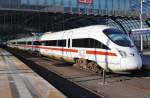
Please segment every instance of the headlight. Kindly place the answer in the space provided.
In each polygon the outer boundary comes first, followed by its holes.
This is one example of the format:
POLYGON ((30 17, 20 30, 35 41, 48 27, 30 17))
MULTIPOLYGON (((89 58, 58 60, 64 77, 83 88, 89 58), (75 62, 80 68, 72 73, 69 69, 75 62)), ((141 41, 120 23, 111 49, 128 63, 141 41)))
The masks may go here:
POLYGON ((121 56, 125 58, 127 56, 126 52, 122 51, 123 50, 118 50, 121 56))

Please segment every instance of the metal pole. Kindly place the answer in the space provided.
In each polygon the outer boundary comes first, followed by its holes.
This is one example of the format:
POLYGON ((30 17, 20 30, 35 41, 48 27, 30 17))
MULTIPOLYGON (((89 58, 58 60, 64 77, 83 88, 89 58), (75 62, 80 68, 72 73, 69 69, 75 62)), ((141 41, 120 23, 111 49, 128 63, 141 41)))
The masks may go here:
POLYGON ((105 70, 103 68, 103 84, 105 84, 105 77, 106 79, 105 74, 105 70))
MULTIPOLYGON (((141 4, 139 5, 141 5, 140 9, 141 7, 140 12, 140 29, 144 28, 143 27, 143 20, 142 22, 143 18, 142 20, 143 8, 143 4, 144 0, 141 0, 141 4)), ((141 33, 140 37, 141 41, 141 52, 143 52, 143 38, 141 33)))

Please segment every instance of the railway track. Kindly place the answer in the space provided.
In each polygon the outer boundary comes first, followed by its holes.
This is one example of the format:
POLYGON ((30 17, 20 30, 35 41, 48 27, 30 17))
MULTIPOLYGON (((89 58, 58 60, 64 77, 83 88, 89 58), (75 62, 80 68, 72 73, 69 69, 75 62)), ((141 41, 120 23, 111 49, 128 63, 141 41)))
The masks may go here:
POLYGON ((26 63, 39 74, 69 97, 74 98, 100 98, 98 97, 105 98, 135 98, 133 97, 140 98, 150 98, 150 84, 149 86, 150 80, 150 72, 145 70, 137 73, 124 75, 116 74, 110 74, 106 75, 106 84, 103 84, 103 80, 101 75, 97 73, 89 71, 79 69, 75 67, 72 66, 74 65, 70 63, 66 63, 58 60, 46 58, 47 57, 40 57, 27 53, 29 52, 23 51, 16 51, 15 49, 11 50, 9 48, 9 51, 16 55, 18 57, 26 63), (120 92, 122 93, 117 93, 120 92))
MULTIPOLYGON (((53 85, 63 93, 70 98, 108 98, 105 96, 100 94, 96 94, 96 93, 84 88, 79 85, 75 84, 74 82, 70 81, 66 78, 62 77, 64 76, 59 76, 62 74, 54 72, 54 68, 53 70, 50 70, 50 67, 44 64, 48 62, 52 64, 55 63, 59 64, 62 63, 61 61, 52 59, 48 59, 44 57, 43 56, 41 60, 40 58, 35 55, 30 54, 24 51, 17 51, 13 49, 14 50, 6 49, 13 54, 21 60, 42 77, 53 85), (43 65, 45 66, 41 66, 41 62, 43 65), (39 64, 40 61, 40 66, 39 64), (20 54, 21 52, 21 56, 20 54), (36 62, 33 62, 34 61, 36 62)), ((59 66, 63 66, 65 65, 61 65, 59 66)))

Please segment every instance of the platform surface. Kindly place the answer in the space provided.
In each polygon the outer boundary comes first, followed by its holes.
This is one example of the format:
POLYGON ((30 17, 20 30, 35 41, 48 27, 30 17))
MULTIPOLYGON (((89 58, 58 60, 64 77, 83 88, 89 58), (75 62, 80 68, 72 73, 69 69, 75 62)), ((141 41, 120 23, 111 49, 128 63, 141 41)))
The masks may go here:
POLYGON ((54 87, 42 78, 27 66, 18 59, 15 57, 10 53, 0 48, 0 98, 66 98, 66 96, 59 91, 54 87))

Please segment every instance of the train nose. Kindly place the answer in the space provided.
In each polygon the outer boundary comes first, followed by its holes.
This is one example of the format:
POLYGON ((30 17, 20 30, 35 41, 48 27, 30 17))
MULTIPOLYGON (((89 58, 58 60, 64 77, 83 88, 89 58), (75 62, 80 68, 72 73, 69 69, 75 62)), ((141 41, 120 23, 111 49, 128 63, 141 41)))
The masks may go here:
POLYGON ((130 71, 135 70, 140 70, 142 66, 142 60, 140 56, 136 56, 138 57, 132 57, 122 58, 121 63, 121 68, 124 70, 128 70, 126 71, 132 70, 130 71))

